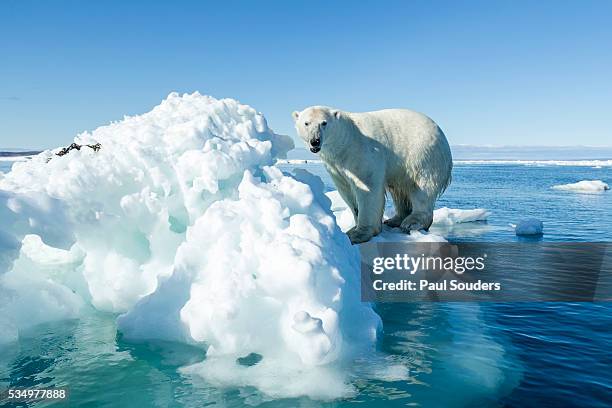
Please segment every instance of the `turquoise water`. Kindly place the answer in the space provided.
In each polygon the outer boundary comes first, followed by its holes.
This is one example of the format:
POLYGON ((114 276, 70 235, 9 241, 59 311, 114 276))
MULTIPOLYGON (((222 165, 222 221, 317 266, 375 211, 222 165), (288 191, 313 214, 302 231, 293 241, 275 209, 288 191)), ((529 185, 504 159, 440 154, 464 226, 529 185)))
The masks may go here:
MULTIPOLYGON (((174 343, 154 342, 135 344, 124 341, 116 330, 115 316, 92 311, 79 320, 35 327, 14 346, 0 353, 0 387, 68 387, 70 394, 69 406, 160 406, 192 407, 211 406, 232 407, 253 406, 276 407, 416 406, 433 407, 523 407, 570 406, 607 407, 612 393, 611 357, 608 349, 612 343, 612 303, 548 303, 428 304, 377 304, 376 308, 384 323, 384 332, 378 343, 378 351, 389 364, 401 364, 409 368, 409 379, 402 381, 373 380, 353 373, 350 381, 358 392, 351 398, 327 402, 298 399, 271 400, 250 387, 220 389, 180 373, 179 368, 206 358, 202 349, 174 343)), ((542 219, 545 227, 544 241, 612 241, 612 191, 601 194, 580 194, 551 190, 552 185, 594 178, 612 183, 611 168, 503 165, 460 165, 455 167, 453 184, 437 205, 458 208, 482 207, 493 211, 489 221, 438 231, 453 241, 485 241, 510 242, 518 240, 508 225, 528 216, 542 219)), ((322 176, 330 188, 329 179, 319 164, 302 166, 322 176)))

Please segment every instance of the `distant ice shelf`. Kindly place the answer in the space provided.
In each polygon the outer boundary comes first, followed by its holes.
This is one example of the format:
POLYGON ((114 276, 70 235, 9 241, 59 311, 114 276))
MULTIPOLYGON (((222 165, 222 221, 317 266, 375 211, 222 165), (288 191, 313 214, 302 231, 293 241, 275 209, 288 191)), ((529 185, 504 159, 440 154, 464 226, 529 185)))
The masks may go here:
MULTIPOLYGON (((492 159, 488 160, 484 159, 479 159, 477 160, 453 160, 453 165, 512 165, 535 166, 564 166, 587 167, 612 167, 612 160, 500 160, 492 159)), ((322 163, 322 161, 315 156, 315 158, 301 159, 283 159, 279 160, 279 163, 284 164, 309 164, 322 163)))
POLYGON ((459 165, 514 165, 537 166, 565 166, 588 167, 612 167, 612 160, 492 160, 478 159, 480 160, 454 160, 454 164, 459 165))

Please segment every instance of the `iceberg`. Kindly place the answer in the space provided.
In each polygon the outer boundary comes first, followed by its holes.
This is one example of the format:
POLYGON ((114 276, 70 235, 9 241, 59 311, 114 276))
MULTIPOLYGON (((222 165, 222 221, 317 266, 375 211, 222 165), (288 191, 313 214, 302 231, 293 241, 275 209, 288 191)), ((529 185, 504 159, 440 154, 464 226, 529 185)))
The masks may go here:
MULTIPOLYGON (((53 225, 60 218, 66 218, 59 235, 72 237, 85 254, 81 268, 88 287, 87 295, 97 309, 113 312, 126 312, 141 298, 155 289, 158 277, 170 275, 176 250, 185 239, 186 230, 214 201, 234 196, 244 171, 261 172, 261 166, 270 165, 293 146, 288 137, 274 134, 267 126, 265 119, 253 109, 230 99, 218 100, 195 93, 191 95, 172 94, 151 112, 120 121, 77 136, 74 142, 81 145, 101 143, 102 147, 98 152, 91 149, 74 150, 61 157, 48 150, 25 162, 15 162, 12 171, 0 179, 0 189, 30 203, 30 207, 48 207, 44 200, 61 203, 63 210, 50 210, 51 215, 40 218, 38 225, 53 225)), ((20 223, 28 219, 27 213, 19 217, 20 223)), ((28 233, 39 234, 32 227, 28 233)))
POLYGON ((360 302, 358 252, 337 225, 320 179, 303 170, 283 174, 274 164, 294 146, 290 138, 273 133, 262 114, 232 99, 217 99, 196 93, 181 95, 173 93, 149 112, 79 134, 73 141, 79 145, 100 145, 100 149, 75 149, 59 157, 56 150, 47 150, 24 162, 16 162, 11 171, 0 178, 0 214, 3 224, 0 240, 0 344, 14 342, 34 323, 82 317, 91 308, 116 314, 119 332, 127 340, 161 339, 184 342, 206 348, 206 360, 184 369, 185 375, 198 375, 213 384, 251 385, 273 396, 310 396, 316 398, 335 398, 352 392, 340 367, 360 351, 373 349, 382 322, 369 304, 360 302))
POLYGON ((553 186, 552 189, 577 192, 584 193, 597 193, 605 191, 610 189, 609 185, 604 182, 600 180, 584 180, 579 182, 569 184, 557 185, 553 186))

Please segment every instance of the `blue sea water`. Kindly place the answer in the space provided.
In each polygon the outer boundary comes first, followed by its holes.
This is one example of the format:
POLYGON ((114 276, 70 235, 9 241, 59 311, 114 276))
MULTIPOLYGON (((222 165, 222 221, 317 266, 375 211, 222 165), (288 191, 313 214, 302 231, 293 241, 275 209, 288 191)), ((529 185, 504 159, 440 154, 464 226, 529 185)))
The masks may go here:
MULTIPOLYGON (((204 359, 201 349, 173 343, 130 344, 117 333, 113 315, 92 312, 80 320, 36 327, 15 346, 0 353, 0 387, 69 387, 70 393, 69 406, 122 406, 197 407, 201 406, 330 407, 398 407, 403 406, 442 407, 608 407, 612 398, 612 359, 609 349, 612 342, 612 303, 551 303, 470 303, 377 304, 376 309, 383 319, 385 329, 377 347, 390 363, 405 365, 409 370, 409 381, 380 381, 357 376, 350 379, 357 392, 352 398, 323 402, 301 399, 269 400, 253 388, 220 389, 181 375, 178 368, 204 359)), ((612 241, 612 192, 585 194, 552 190, 553 185, 600 179, 612 185, 611 167, 470 164, 455 166, 452 185, 436 205, 454 208, 486 208, 493 212, 487 223, 473 223, 434 232, 444 234, 450 241, 513 242, 520 240, 508 225, 532 216, 544 221, 543 241, 612 241)), ((329 189, 333 187, 321 164, 298 165, 322 177, 329 189)), ((288 169, 296 165, 283 165, 288 169)))
POLYGON ((0 161, 0 172, 7 173, 11 169, 13 162, 11 161, 0 161))

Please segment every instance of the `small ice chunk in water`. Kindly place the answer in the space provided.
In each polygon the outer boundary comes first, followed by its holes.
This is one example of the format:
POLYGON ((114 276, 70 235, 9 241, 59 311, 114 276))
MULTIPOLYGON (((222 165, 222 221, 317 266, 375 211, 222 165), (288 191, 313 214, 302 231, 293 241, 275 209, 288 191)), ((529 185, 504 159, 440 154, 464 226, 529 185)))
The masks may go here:
POLYGON ((539 220, 534 218, 529 218, 531 219, 526 219, 519 222, 515 227, 515 231, 516 235, 520 236, 535 235, 539 235, 543 234, 543 222, 539 220))
POLYGON ((584 180, 576 183, 557 185, 553 186, 552 189, 558 190, 578 192, 581 193, 597 193, 605 191, 610 189, 609 185, 604 182, 600 180, 584 180))
POLYGON ((433 223, 437 225, 452 225, 462 223, 486 221, 491 214, 491 212, 483 208, 469 209, 456 209, 445 207, 434 210, 434 218, 433 223))

